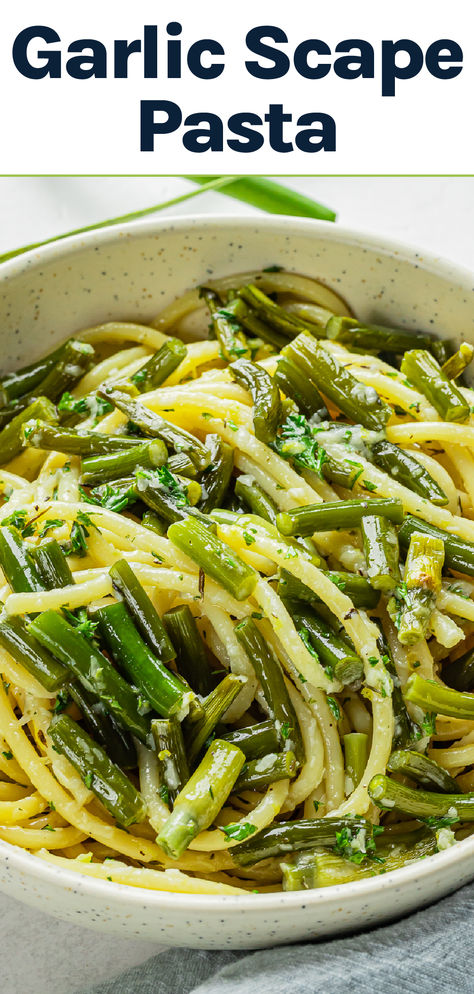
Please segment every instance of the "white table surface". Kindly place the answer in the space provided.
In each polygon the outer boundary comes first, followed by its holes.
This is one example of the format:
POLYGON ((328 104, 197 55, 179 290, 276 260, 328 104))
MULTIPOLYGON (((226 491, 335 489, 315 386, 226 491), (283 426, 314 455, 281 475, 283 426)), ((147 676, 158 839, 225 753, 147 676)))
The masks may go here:
MULTIPOLYGON (((337 209, 340 223, 380 235, 407 241, 474 269, 474 178, 295 177, 288 179, 288 184, 337 209)), ((5 994, 70 994, 78 989, 118 974, 127 968, 143 961, 163 947, 120 939, 59 922, 0 894, 0 923, 2 938, 0 989, 5 994)), ((0 178, 0 201, 1 205, 0 252, 77 227, 163 201, 191 188, 185 181, 167 177, 111 178, 0 178)), ((222 211, 239 213, 250 210, 246 206, 217 194, 208 194, 172 209, 174 213, 200 213, 222 211)))

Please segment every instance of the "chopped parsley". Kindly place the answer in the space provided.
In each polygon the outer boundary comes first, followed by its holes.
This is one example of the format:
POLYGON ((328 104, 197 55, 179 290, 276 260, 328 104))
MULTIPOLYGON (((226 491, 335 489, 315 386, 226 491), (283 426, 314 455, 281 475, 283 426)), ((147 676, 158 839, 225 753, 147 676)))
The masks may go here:
POLYGON ((372 482, 364 479, 363 481, 362 481, 365 488, 371 492, 373 492, 377 490, 377 486, 372 482))
POLYGON ((119 513, 127 507, 137 502, 137 495, 133 486, 124 491, 123 489, 114 487, 109 484, 105 484, 95 488, 88 495, 80 488, 81 493, 85 500, 91 503, 97 504, 103 507, 119 513))
POLYGON ((317 474, 321 477, 323 476, 322 469, 325 463, 329 461, 329 458, 325 449, 319 446, 317 451, 316 460, 316 470, 317 474))
POLYGON ((27 521, 27 510, 17 510, 1 521, 1 525, 11 525, 19 530, 23 538, 29 537, 34 534, 34 523, 31 521, 27 521))
POLYGON ((226 826, 219 826, 220 830, 225 834, 228 839, 233 839, 240 842, 244 840, 256 832, 256 826, 248 822, 242 823, 233 823, 226 826))
POLYGON ((63 712, 69 704, 71 699, 69 694, 67 690, 63 689, 58 692, 53 710, 53 714, 59 714, 63 712))
POLYGON ((89 493, 83 486, 79 485, 79 492, 83 501, 97 506, 101 506, 101 501, 97 492, 100 491, 101 494, 103 489, 102 487, 98 487, 93 490, 89 493))
POLYGON ((85 526, 84 526, 76 520, 73 524, 71 530, 70 539, 71 549, 70 554, 74 554, 80 557, 84 557, 87 553, 87 542, 86 540, 90 533, 85 526))
POLYGON ((248 347, 245 345, 239 345, 235 344, 228 348, 227 350, 229 354, 237 357, 237 358, 248 355, 248 347))
POLYGON ((319 657, 317 652, 311 642, 307 631, 303 628, 297 629, 299 636, 310 654, 319 662, 319 657))
POLYGON ((140 369, 131 377, 131 381, 136 385, 141 385, 146 378, 147 374, 146 365, 140 369))
POLYGON ((290 414, 282 426, 273 446, 284 459, 293 459, 296 464, 320 473, 324 461, 319 460, 319 447, 310 425, 306 418, 300 414, 290 414))
POLYGON ((63 614, 68 622, 78 631, 90 640, 93 640, 96 630, 98 626, 98 622, 95 622, 88 618, 87 613, 85 609, 78 609, 75 613, 64 607, 62 607, 63 614))
POLYGON ((375 826, 372 831, 372 836, 367 839, 365 829, 361 829, 354 826, 354 828, 345 827, 340 831, 336 833, 336 842, 332 852, 359 866, 366 859, 379 863, 383 863, 384 859, 376 855, 375 837, 383 832, 383 828, 375 826))
POLYGON ((341 713, 339 705, 335 698, 328 696, 327 699, 328 705, 332 713, 336 720, 339 720, 341 717, 341 713))
POLYGON ((165 804, 169 804, 169 793, 168 788, 166 784, 162 784, 159 789, 159 795, 161 799, 162 800, 163 800, 165 804))
POLYGON ((449 812, 441 816, 430 816, 418 819, 428 826, 429 829, 438 830, 442 828, 448 827, 460 821, 459 815, 457 813, 450 815, 449 812))
POLYGON ((436 734, 436 721, 437 715, 434 711, 425 713, 423 721, 421 723, 421 727, 427 736, 431 736, 436 734))
POLYGON ((88 408, 87 399, 85 398, 75 399, 71 393, 66 391, 62 395, 57 406, 58 411, 62 412, 77 413, 88 413, 88 408))
POLYGON ((280 730, 280 734, 283 740, 287 740, 289 736, 291 731, 291 727, 289 723, 290 722, 285 722, 281 725, 280 730))
POLYGON ((31 424, 30 425, 30 426, 25 425, 23 428, 23 432, 24 438, 25 440, 29 439, 36 429, 38 425, 38 420, 37 420, 31 424))
POLYGON ((243 531, 243 535, 246 545, 249 546, 253 544, 256 540, 254 536, 253 536, 247 531, 243 531))
POLYGON ((396 600, 408 603, 409 599, 408 587, 406 582, 402 581, 395 587, 394 592, 394 596, 396 600))
POLYGON ((93 773, 92 771, 88 771, 84 778, 84 783, 87 788, 90 789, 92 788, 93 778, 93 773))
POLYGON ((76 399, 70 392, 64 392, 58 404, 58 411, 84 415, 85 417, 90 416, 94 416, 94 423, 107 414, 112 412, 114 408, 110 402, 94 394, 82 398, 76 399))
POLYGON ((94 528, 99 532, 100 530, 92 521, 89 515, 84 512, 79 511, 71 529, 69 547, 65 550, 67 555, 73 554, 83 558, 87 553, 87 539, 90 534, 90 528, 94 528))
POLYGON ((231 311, 225 308, 221 308, 216 312, 216 316, 225 318, 226 320, 231 322, 236 330, 240 327, 236 321, 235 314, 231 311))
POLYGON ((282 458, 293 461, 297 467, 310 469, 315 472, 321 477, 325 476, 324 467, 330 462, 335 473, 344 476, 344 485, 352 489, 359 477, 365 471, 360 463, 347 459, 340 462, 335 462, 317 441, 317 437, 320 432, 325 430, 324 424, 312 425, 302 414, 289 414, 285 422, 281 427, 275 441, 272 446, 282 458))
POLYGON ((5 759, 9 761, 9 760, 13 759, 13 753, 9 751, 2 751, 2 755, 3 755, 5 759))
POLYGON ((177 506, 185 506, 190 504, 187 496, 177 477, 171 472, 167 466, 163 466, 154 471, 151 477, 147 474, 137 473, 137 476, 145 475, 149 478, 157 478, 161 486, 165 488, 175 500, 177 506))
POLYGON ((65 524, 65 520, 57 518, 59 519, 48 519, 46 520, 38 534, 39 538, 43 538, 48 532, 52 530, 60 527, 65 524))

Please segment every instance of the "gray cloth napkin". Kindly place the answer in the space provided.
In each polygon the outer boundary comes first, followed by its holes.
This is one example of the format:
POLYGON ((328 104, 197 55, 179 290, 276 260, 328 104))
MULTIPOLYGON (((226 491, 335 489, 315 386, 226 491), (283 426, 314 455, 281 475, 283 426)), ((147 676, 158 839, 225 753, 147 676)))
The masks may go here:
POLYGON ((151 958, 143 964, 91 990, 86 994, 224 994, 342 994, 349 989, 363 994, 474 994, 474 948, 473 935, 474 883, 430 907, 395 923, 355 935, 325 941, 245 952, 210 952, 187 949, 173 949, 151 958))

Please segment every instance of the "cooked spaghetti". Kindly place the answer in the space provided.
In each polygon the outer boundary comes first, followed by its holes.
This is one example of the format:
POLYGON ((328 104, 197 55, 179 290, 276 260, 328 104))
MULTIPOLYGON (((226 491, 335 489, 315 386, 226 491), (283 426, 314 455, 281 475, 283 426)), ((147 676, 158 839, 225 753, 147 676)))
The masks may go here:
POLYGON ((227 895, 320 887, 384 873, 453 845, 468 834, 474 817, 474 431, 474 394, 462 380, 474 350, 416 332, 370 325, 356 320, 340 297, 317 281, 273 268, 215 281, 174 301, 149 325, 115 322, 82 331, 43 358, 1 380, 0 675, 0 839, 33 852, 38 858, 108 881, 162 891, 227 895))

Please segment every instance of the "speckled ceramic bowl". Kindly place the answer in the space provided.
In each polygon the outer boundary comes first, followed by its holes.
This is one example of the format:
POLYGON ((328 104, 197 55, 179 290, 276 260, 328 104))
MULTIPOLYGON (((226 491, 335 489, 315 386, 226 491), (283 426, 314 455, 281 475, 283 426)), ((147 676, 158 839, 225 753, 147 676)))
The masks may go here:
MULTIPOLYGON (((474 278, 470 272, 399 244, 392 244, 325 223, 277 217, 232 218, 200 217, 144 221, 68 239, 4 264, 0 269, 1 366, 5 370, 29 361, 50 349, 54 342, 86 326, 115 318, 147 320, 174 296, 210 277, 276 264, 321 279, 343 294, 360 318, 474 340, 474 278)), ((474 842, 473 838, 404 869, 362 882, 313 891, 234 897, 204 897, 162 894, 89 879, 44 863, 20 849, 0 841, 0 888, 17 898, 61 918, 111 932, 176 945, 210 948, 249 948, 318 937, 374 925, 412 911, 452 891, 474 877, 474 842)))

